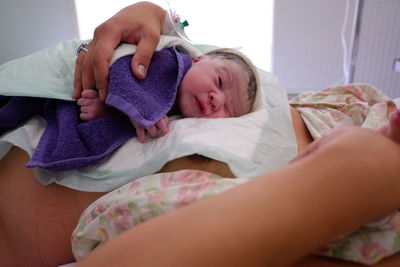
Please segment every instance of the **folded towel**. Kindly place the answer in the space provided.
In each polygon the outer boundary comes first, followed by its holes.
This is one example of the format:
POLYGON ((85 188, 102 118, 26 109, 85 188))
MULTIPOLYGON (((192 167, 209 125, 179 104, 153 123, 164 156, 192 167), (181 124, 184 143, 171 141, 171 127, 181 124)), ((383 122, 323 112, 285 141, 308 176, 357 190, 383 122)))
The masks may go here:
MULTIPOLYGON (((0 117, 3 121, 4 127, 0 125, 0 130, 4 132, 10 127, 16 126, 20 121, 36 112, 41 114, 47 120, 47 126, 27 166, 32 167, 42 167, 50 170, 61 171, 86 167, 96 163, 119 147, 135 135, 135 131, 127 116, 118 116, 106 117, 86 122, 79 120, 79 108, 75 102, 50 99, 40 99, 40 104, 34 104, 32 108, 29 101, 36 98, 23 98, 19 102, 13 97, 0 99, 0 117), (15 120, 15 116, 10 116, 11 120, 8 123, 7 114, 19 114, 15 120)), ((110 94, 106 102, 126 113, 131 118, 146 127, 154 124, 168 112, 174 101, 179 84, 184 75, 191 65, 191 58, 178 52, 175 48, 170 48, 155 52, 150 65, 146 79, 142 81, 137 79, 132 75, 130 65, 131 57, 124 57, 114 63, 111 70, 110 79, 110 94)))
POLYGON ((178 87, 184 75, 191 65, 191 57, 178 52, 174 46, 154 53, 149 69, 145 80, 136 79, 132 74, 131 69, 131 64, 132 56, 126 56, 119 59, 110 67, 110 79, 108 96, 106 102, 108 105, 113 106, 126 114, 131 118, 144 127, 148 127, 154 124, 162 118, 171 108, 175 100, 178 87), (172 64, 172 60, 177 62, 172 64))

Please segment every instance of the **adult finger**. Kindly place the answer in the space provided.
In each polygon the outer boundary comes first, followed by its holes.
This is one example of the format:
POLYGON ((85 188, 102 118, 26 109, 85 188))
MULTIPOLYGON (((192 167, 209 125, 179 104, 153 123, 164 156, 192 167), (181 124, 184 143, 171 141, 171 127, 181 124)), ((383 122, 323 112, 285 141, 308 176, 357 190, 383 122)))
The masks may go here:
POLYGON ((94 88, 95 88, 95 82, 94 75, 92 67, 93 56, 88 52, 86 56, 85 55, 85 60, 82 65, 82 85, 83 89, 94 88))
POLYGON ((109 65, 109 63, 112 57, 114 49, 118 45, 119 41, 113 33, 113 37, 105 39, 101 39, 97 41, 93 53, 93 71, 96 87, 99 91, 99 97, 101 101, 105 101, 107 95, 108 89, 109 65))
POLYGON ((87 50, 81 51, 77 58, 74 76, 75 77, 74 86, 77 92, 74 95, 75 98, 79 98, 82 90, 90 88, 94 88, 95 85, 94 80, 93 72, 91 67, 92 63, 93 55, 93 49, 95 46, 96 40, 91 40, 86 47, 87 50))
POLYGON ((140 79, 144 79, 146 75, 150 61, 154 51, 158 44, 159 40, 159 35, 155 34, 146 34, 139 40, 135 54, 133 57, 131 65, 132 70, 135 76, 140 79))
POLYGON ((83 89, 82 84, 82 65, 85 59, 85 53, 81 53, 77 56, 75 69, 74 76, 74 90, 72 96, 72 98, 77 99, 81 96, 81 93, 83 89))

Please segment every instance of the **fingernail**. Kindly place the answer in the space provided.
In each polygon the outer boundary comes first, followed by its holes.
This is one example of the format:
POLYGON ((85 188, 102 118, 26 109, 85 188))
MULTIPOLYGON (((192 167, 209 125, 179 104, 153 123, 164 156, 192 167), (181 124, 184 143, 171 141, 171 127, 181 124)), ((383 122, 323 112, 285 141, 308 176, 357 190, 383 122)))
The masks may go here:
POLYGON ((138 68, 139 73, 144 77, 146 74, 146 69, 143 65, 139 65, 138 68))

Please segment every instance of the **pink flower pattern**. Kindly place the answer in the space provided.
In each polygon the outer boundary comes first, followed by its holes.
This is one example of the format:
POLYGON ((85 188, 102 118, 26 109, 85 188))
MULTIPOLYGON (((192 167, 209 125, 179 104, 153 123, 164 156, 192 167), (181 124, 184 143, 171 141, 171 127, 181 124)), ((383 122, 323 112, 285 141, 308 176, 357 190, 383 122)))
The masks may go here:
POLYGON ((108 209, 105 214, 110 223, 114 226, 118 228, 126 229, 130 228, 132 211, 131 211, 126 203, 120 203, 108 209))
POLYGON ((365 261, 367 263, 373 264, 373 263, 377 262, 383 258, 388 255, 388 252, 381 244, 373 242, 369 242, 371 243, 365 243, 362 248, 362 254, 365 261))

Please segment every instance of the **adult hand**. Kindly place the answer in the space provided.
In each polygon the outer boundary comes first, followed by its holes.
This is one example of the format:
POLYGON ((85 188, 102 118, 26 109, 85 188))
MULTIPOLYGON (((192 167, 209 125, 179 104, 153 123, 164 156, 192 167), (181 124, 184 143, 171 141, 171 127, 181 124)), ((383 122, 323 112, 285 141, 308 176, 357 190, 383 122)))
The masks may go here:
POLYGON ((149 135, 153 138, 158 138, 163 136, 168 133, 169 129, 168 130, 168 125, 169 121, 167 116, 165 116, 155 124, 146 129, 141 126, 134 121, 132 119, 131 122, 134 126, 136 130, 136 134, 139 141, 139 142, 143 143, 147 140, 145 136, 147 131, 149 135))
POLYGON ((344 126, 333 129, 332 131, 318 139, 315 140, 311 143, 300 153, 294 158, 289 162, 292 163, 300 160, 307 157, 312 154, 319 150, 320 148, 325 146, 330 143, 336 141, 341 138, 346 134, 360 129, 360 127, 352 126, 344 126))
MULTIPOLYGON (((329 143, 336 141, 341 138, 345 138, 346 134, 348 135, 353 132, 362 130, 363 131, 367 131, 371 129, 367 129, 355 126, 343 126, 332 130, 332 131, 318 139, 314 141, 305 148, 301 153, 291 160, 291 163, 299 160, 308 156, 312 154, 329 143)), ((400 144, 400 108, 391 114, 387 123, 382 126, 375 132, 379 133, 397 143, 400 144)))
POLYGON ((97 88, 99 91, 100 100, 103 101, 106 99, 108 85, 109 63, 112 57, 113 51, 119 43, 124 42, 137 45, 137 49, 132 61, 132 70, 135 76, 140 79, 145 78, 147 69, 153 53, 158 43, 164 22, 165 12, 161 7, 147 2, 140 2, 127 7, 123 9, 111 18, 96 28, 93 40, 87 45, 87 52, 81 52, 77 58, 75 72, 73 98, 78 99, 81 95, 82 89, 97 88))

